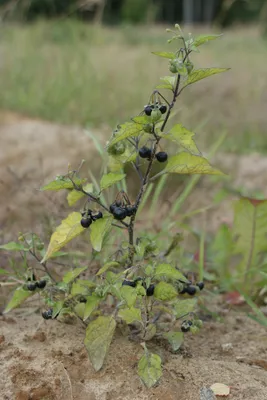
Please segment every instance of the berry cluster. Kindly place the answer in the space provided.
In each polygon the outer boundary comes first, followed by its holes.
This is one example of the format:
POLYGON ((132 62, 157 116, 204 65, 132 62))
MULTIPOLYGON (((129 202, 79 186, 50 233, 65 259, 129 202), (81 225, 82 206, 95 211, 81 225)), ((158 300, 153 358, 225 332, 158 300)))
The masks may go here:
POLYGON ((192 326, 193 326, 193 324, 191 320, 184 320, 181 325, 181 330, 182 332, 186 332, 190 331, 192 326))
POLYGON ((125 204, 125 202, 118 200, 117 200, 112 204, 110 206, 110 211, 114 217, 115 219, 120 220, 120 221, 125 219, 126 217, 130 217, 134 215, 136 211, 136 207, 133 205, 129 204, 125 204))
POLYGON ((37 281, 33 281, 27 284, 27 289, 30 291, 35 291, 37 289, 44 289, 46 285, 46 280, 42 279, 44 280, 37 281))
MULTIPOLYGON (((130 286, 134 288, 137 286, 138 281, 142 280, 143 279, 139 277, 132 281, 127 279, 123 281, 122 286, 130 286)), ((153 295, 154 293, 155 286, 154 284, 150 284, 150 285, 148 288, 145 283, 146 282, 142 282, 142 286, 146 289, 146 294, 148 297, 153 295)))
MULTIPOLYGON (((139 149, 139 156, 142 158, 146 158, 144 159, 150 160, 152 155, 152 153, 151 149, 145 146, 143 146, 143 147, 139 149)), ((168 158, 168 156, 166 152, 160 151, 155 156, 158 162, 166 162, 168 158)))
POLYGON ((204 282, 199 282, 195 284, 197 285, 192 285, 190 282, 188 285, 184 286, 182 290, 178 293, 182 294, 186 294, 186 293, 190 295, 190 296, 194 296, 197 292, 199 290, 203 290, 204 286, 204 282))
POLYGON ((82 214, 81 224, 83 228, 89 228, 89 227, 92 223, 93 222, 103 217, 103 215, 101 211, 99 211, 95 213, 93 213, 93 211, 89 209, 89 210, 85 211, 87 212, 82 212, 81 216, 82 214))
POLYGON ((161 114, 165 114, 167 110, 167 106, 165 105, 160 105, 156 103, 156 104, 147 105, 144 107, 144 111, 147 116, 151 116, 153 111, 159 110, 161 114))

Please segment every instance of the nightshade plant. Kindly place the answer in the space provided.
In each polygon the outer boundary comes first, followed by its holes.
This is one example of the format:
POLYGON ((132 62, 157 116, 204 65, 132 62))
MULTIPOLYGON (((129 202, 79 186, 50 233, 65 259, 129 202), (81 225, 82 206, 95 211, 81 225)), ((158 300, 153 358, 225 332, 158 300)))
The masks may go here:
POLYGON ((19 244, 13 242, 1 247, 7 250, 17 250, 23 252, 26 258, 28 253, 32 254, 39 263, 37 269, 43 268, 42 277, 37 281, 35 268, 29 269, 24 277, 24 283, 18 287, 6 308, 6 312, 21 304, 25 299, 37 292, 41 294, 47 307, 42 313, 44 319, 63 319, 67 316, 74 316, 82 320, 86 326, 85 344, 90 359, 96 371, 101 370, 117 325, 122 327, 130 337, 142 343, 145 352, 138 363, 138 373, 144 383, 149 387, 157 383, 161 376, 161 360, 159 355, 151 353, 145 343, 155 337, 167 340, 174 352, 182 345, 184 332, 196 333, 202 325, 195 312, 197 301, 195 297, 204 287, 204 283, 195 278, 182 273, 177 260, 173 260, 171 256, 179 242, 179 235, 175 234, 170 244, 164 249, 149 237, 136 232, 136 220, 149 183, 155 181, 165 174, 223 174, 216 169, 202 156, 195 143, 193 133, 179 123, 171 127, 167 126, 177 100, 188 86, 210 76, 228 70, 224 68, 195 69, 191 57, 194 52, 198 52, 201 45, 218 37, 213 35, 186 38, 179 26, 175 25, 172 38, 168 42, 176 42, 179 46, 175 52, 155 52, 154 54, 168 60, 170 75, 163 77, 139 115, 120 125, 115 129, 106 147, 109 159, 107 172, 102 177, 99 185, 90 183, 80 177, 80 171, 70 171, 64 176, 59 176, 40 190, 68 190, 67 199, 70 207, 83 198, 86 204, 81 212, 72 212, 61 223, 51 237, 50 242, 46 251, 41 240, 34 234, 21 235, 19 244), (94 258, 99 261, 100 269, 91 277, 88 266, 71 269, 63 277, 61 282, 55 282, 48 264, 51 259, 62 255, 61 250, 69 241, 89 230, 94 258), (111 201, 107 201, 114 188, 126 180, 126 164, 134 166, 140 185, 136 198, 132 201, 125 190, 120 190, 111 201), (112 249, 112 254, 107 254, 108 249, 105 245, 111 236, 114 240, 115 229, 125 233, 123 241, 116 241, 117 250, 112 249), (178 149, 175 155, 170 155, 164 150, 167 142, 172 142, 178 149), (158 165, 157 173, 153 166, 158 165), (168 91, 163 96, 162 90, 168 91))

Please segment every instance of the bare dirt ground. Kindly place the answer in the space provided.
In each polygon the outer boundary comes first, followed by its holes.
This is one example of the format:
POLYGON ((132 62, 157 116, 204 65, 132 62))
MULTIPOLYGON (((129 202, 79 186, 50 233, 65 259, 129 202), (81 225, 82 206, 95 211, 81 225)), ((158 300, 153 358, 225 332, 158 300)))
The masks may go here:
MULTIPOLYGON (((163 376, 159 386, 150 390, 144 388, 136 373, 137 362, 142 350, 141 346, 117 334, 111 346, 111 350, 103 370, 96 374, 91 367, 83 343, 85 328, 81 325, 64 325, 56 321, 45 321, 28 307, 16 311, 0 319, 0 398, 4 400, 136 400, 148 399, 173 400, 198 400, 201 387, 220 382, 231 386, 230 400, 267 400, 267 346, 266 331, 251 320, 234 311, 227 314, 223 323, 211 321, 205 323, 206 327, 196 336, 188 335, 184 349, 178 354, 172 354, 160 343, 150 343, 150 348, 162 356, 164 363, 163 376)), ((38 230, 37 221, 53 207, 60 207, 52 199, 37 190, 45 181, 67 171, 68 162, 76 166, 84 157, 97 169, 92 142, 80 128, 62 126, 6 113, 0 116, 0 183, 1 187, 0 208, 0 239, 3 243, 10 239, 14 240, 19 230, 27 231, 38 230)), ((267 197, 267 156, 256 154, 239 157, 227 154, 218 156, 213 163, 232 175, 232 187, 242 186, 250 190, 261 190, 267 197)), ((194 191, 192 206, 203 207, 213 199, 210 188, 204 179, 194 191)), ((219 208, 209 214, 211 226, 216 226, 222 219, 231 218, 228 201, 221 204, 219 208)), ((105 141, 106 133, 99 131, 98 135, 105 141)))
POLYGON ((231 386, 231 393, 227 398, 235 400, 267 400, 267 339, 265 330, 252 321, 231 311, 222 323, 214 322, 205 322, 205 328, 196 336, 188 335, 183 349, 177 354, 172 354, 164 345, 157 343, 148 343, 149 348, 160 355, 164 361, 163 375, 159 386, 148 390, 142 384, 136 373, 137 363, 142 354, 143 347, 118 334, 113 341, 105 365, 101 371, 96 374, 90 364, 83 344, 84 334, 84 327, 78 324, 74 325, 61 324, 57 321, 45 321, 37 314, 21 316, 21 310, 1 319, 0 371, 3 378, 0 384, 1 399, 6 400, 150 400, 199 400, 200 388, 219 382, 231 386))

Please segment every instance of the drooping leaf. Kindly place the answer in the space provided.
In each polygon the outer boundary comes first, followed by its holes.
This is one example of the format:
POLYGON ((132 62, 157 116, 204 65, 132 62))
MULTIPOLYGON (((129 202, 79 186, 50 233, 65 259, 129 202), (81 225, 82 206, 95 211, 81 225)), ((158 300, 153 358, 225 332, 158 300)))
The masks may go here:
POLYGON ((183 282, 188 283, 189 282, 187 278, 179 271, 175 268, 168 264, 161 264, 157 266, 155 270, 155 278, 165 277, 165 278, 173 280, 179 280, 183 282))
POLYGON ((182 147, 191 153, 195 155, 199 155, 201 154, 193 138, 196 134, 187 129, 181 124, 177 124, 173 126, 173 127, 169 132, 168 134, 162 134, 162 137, 169 140, 175 141, 178 145, 182 147))
POLYGON ((21 287, 18 287, 13 294, 12 298, 11 299, 8 303, 4 311, 4 313, 6 313, 19 306, 23 303, 26 299, 34 294, 35 293, 27 290, 25 290, 21 287))
MULTIPOLYGON (((72 212, 67 218, 62 221, 60 225, 56 229, 56 231, 52 234, 48 248, 44 257, 42 263, 49 259, 52 255, 63 247, 73 239, 81 234, 84 230, 80 223, 81 217, 80 213, 76 212, 72 212)), ((98 222, 97 220, 94 224, 98 222)))
POLYGON ((112 146, 117 143, 129 137, 135 137, 140 135, 142 130, 142 125, 135 122, 127 122, 123 124, 121 124, 119 129, 111 140, 109 144, 109 146, 112 146))
POLYGON ((103 365, 106 356, 110 346, 116 326, 116 322, 113 316, 100 316, 89 324, 86 330, 86 336, 84 342, 88 352, 89 358, 95 370, 99 371, 103 365))
POLYGON ((123 286, 122 286, 120 291, 121 293, 122 298, 124 299, 126 303, 129 308, 133 306, 134 306, 135 303, 137 298, 137 293, 135 289, 136 288, 131 287, 127 285, 123 286))
POLYGON ((248 272, 249 270, 257 265, 257 258, 260 252, 266 251, 267 225, 266 223, 267 219, 267 200, 258 202, 254 202, 247 198, 243 198, 235 202, 234 211, 234 215, 233 234, 236 238, 236 242, 234 245, 234 252, 237 254, 241 254, 243 259, 239 268, 240 272, 248 272))
POLYGON ((30 250, 21 243, 11 242, 8 243, 4 245, 1 245, 0 248, 1 249, 9 251, 28 251, 30 250))
POLYGON ((141 379, 145 385, 149 388, 153 387, 159 380, 160 379, 162 375, 161 360, 160 356, 156 354, 150 353, 147 350, 140 360, 138 364, 138 374, 141 379))
POLYGON ((154 53, 154 55, 169 59, 175 59, 176 57, 175 53, 171 52, 152 52, 153 55, 154 53))
POLYGON ((85 305, 84 315, 83 319, 84 321, 89 318, 91 314, 98 306, 101 301, 101 297, 98 296, 94 294, 90 295, 92 296, 89 296, 85 305))
POLYGON ((164 83, 159 85, 158 84, 157 88, 161 88, 173 90, 176 81, 176 77, 174 76, 165 76, 160 78, 160 80, 164 83))
POLYGON ((101 251, 103 241, 105 236, 109 231, 110 230, 113 218, 109 216, 106 216, 100 219, 99 219, 93 223, 90 227, 90 236, 92 245, 94 249, 95 250, 99 252, 101 251))
POLYGON ((86 267, 75 268, 75 269, 68 272, 63 276, 63 282, 67 284, 75 280, 81 273, 87 269, 87 265, 86 267))
POLYGON ((177 155, 170 157, 168 161, 167 165, 163 171, 163 173, 191 174, 202 174, 219 175, 223 175, 222 172, 214 168, 209 164, 208 160, 203 157, 193 155, 187 152, 182 152, 177 155))
POLYGON ((179 332, 172 331, 165 333, 162 335, 167 339, 170 344, 172 349, 174 352, 178 351, 181 346, 183 342, 184 338, 183 332, 179 332))
POLYGON ((196 82, 213 75, 228 71, 230 69, 228 68, 207 68, 205 69, 200 69, 192 71, 191 73, 186 80, 183 85, 183 87, 185 87, 196 82))
POLYGON ((197 303, 197 301, 194 297, 193 299, 189 299, 181 300, 177 301, 174 306, 174 314, 176 318, 177 319, 181 318, 194 311, 197 303))
MULTIPOLYGON (((62 176, 58 176, 57 178, 39 189, 42 191, 57 191, 63 189, 73 189, 73 184, 71 180, 67 177, 62 176)), ((78 186, 83 184, 83 183, 87 180, 83 179, 74 178, 73 181, 78 186)))
POLYGON ((220 35, 201 35, 195 38, 194 40, 194 44, 197 48, 198 47, 208 42, 216 39, 222 37, 222 34, 218 34, 220 35))
POLYGON ((113 261, 106 263, 97 273, 96 275, 98 276, 102 274, 108 270, 110 268, 116 268, 120 266, 121 265, 117 262, 113 261))
POLYGON ((176 289, 170 284, 163 281, 161 281, 155 286, 154 295, 155 298, 162 301, 169 301, 178 296, 176 289))
POLYGON ((134 322, 142 322, 141 311, 139 308, 130 307, 132 308, 128 308, 119 310, 118 316, 128 324, 132 324, 134 322))
POLYGON ((109 173, 102 176, 100 184, 101 190, 107 189, 109 187, 115 184, 125 178, 126 174, 110 173, 109 173))
MULTIPOLYGON (((69 206, 73 206, 76 202, 85 196, 86 195, 82 192, 74 189, 68 193, 67 198, 68 204, 69 206)), ((93 185, 90 183, 85 185, 84 184, 83 189, 88 193, 89 193, 93 191, 93 185)))

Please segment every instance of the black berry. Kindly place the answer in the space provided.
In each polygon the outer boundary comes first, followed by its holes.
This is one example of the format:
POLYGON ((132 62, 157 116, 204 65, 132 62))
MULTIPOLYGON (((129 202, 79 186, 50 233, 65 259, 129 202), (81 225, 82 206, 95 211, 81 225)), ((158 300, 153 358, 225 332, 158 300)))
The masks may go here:
POLYGON ((87 228, 91 225, 92 221, 92 219, 90 218, 82 218, 81 220, 81 224, 83 228, 87 228))
POLYGON ((186 289, 186 293, 187 293, 192 296, 196 294, 197 290, 195 286, 191 285, 189 285, 186 289))
POLYGON ((81 296, 79 300, 80 303, 86 303, 87 301, 86 297, 82 296, 81 296))
POLYGON ((125 209, 121 207, 115 207, 114 211, 113 209, 113 214, 114 218, 118 220, 122 220, 126 218, 127 214, 127 213, 126 209, 125 209))
POLYGON ((166 162, 168 158, 168 156, 166 152, 158 152, 156 155, 156 157, 159 162, 166 162))
POLYGON ((110 212, 113 214, 114 211, 117 206, 115 204, 111 204, 109 210, 110 208, 110 212))
POLYGON ((150 105, 146 105, 148 106, 145 106, 144 111, 147 116, 150 116, 152 112, 152 107, 150 105))
POLYGON ((141 158, 145 158, 149 159, 151 156, 151 149, 149 149, 149 148, 145 146, 139 149, 139 154, 141 158))
POLYGON ((192 321, 188 320, 186 320, 182 322, 181 329, 182 332, 186 332, 190 331, 191 326, 193 325, 192 321))
POLYGON ((148 296, 152 296, 154 293, 155 286, 156 285, 152 284, 146 289, 146 295, 148 296))
POLYGON ((162 114, 165 114, 167 110, 167 106, 165 105, 161 105, 159 109, 162 114))
POLYGON ((36 282, 36 286, 40 289, 46 288, 45 287, 47 282, 45 281, 47 280, 41 280, 36 282))
POLYGON ((183 287, 183 289, 179 291, 179 294, 183 294, 187 293, 187 287, 183 287))
POLYGON ((126 208, 127 216, 129 217, 135 214, 136 210, 136 207, 134 206, 127 206, 126 208))
POLYGON ((99 219, 103 218, 103 215, 101 211, 99 211, 99 212, 93 215, 92 216, 92 220, 95 221, 99 219))
POLYGON ((204 286, 204 282, 200 281, 202 282, 198 282, 196 285, 200 288, 198 289, 203 290, 204 286))
POLYGON ((43 312, 42 311, 42 316, 43 318, 49 320, 47 319, 51 319, 53 314, 53 310, 51 309, 48 310, 43 312))
POLYGON ((125 286, 136 287, 136 283, 137 285, 136 281, 125 280, 122 282, 122 286, 125 286))
POLYGON ((35 291, 37 287, 36 283, 30 283, 28 284, 27 285, 27 289, 30 291, 35 291))

